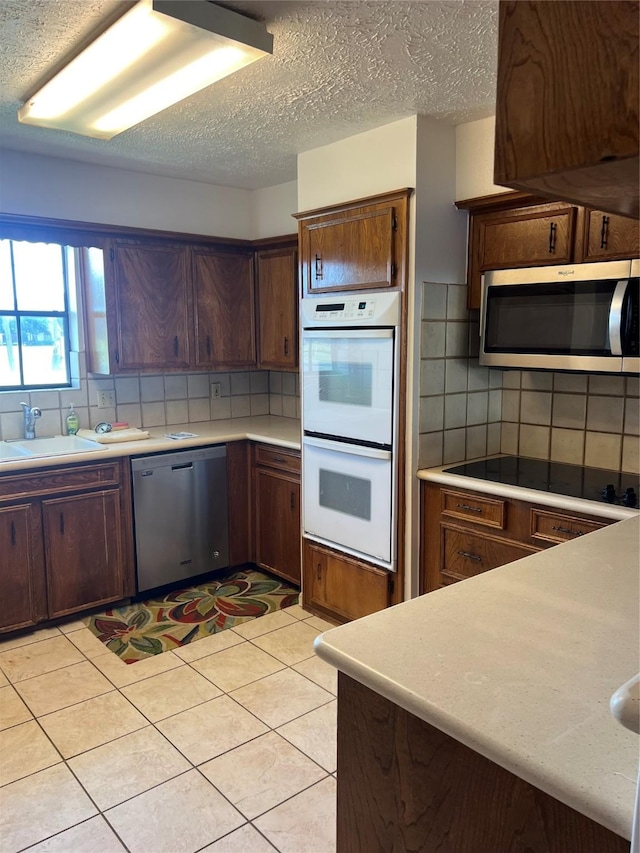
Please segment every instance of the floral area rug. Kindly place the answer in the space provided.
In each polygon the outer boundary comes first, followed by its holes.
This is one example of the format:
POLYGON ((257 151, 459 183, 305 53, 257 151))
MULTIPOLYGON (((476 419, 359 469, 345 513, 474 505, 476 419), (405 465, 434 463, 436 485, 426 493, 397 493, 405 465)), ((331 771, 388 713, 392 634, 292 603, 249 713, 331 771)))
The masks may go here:
POLYGON ((256 570, 240 570, 216 580, 212 580, 198 586, 177 590, 155 599, 109 610, 89 618, 87 626, 106 646, 126 663, 131 664, 157 654, 173 649, 282 608, 298 603, 299 591, 282 581, 256 570))

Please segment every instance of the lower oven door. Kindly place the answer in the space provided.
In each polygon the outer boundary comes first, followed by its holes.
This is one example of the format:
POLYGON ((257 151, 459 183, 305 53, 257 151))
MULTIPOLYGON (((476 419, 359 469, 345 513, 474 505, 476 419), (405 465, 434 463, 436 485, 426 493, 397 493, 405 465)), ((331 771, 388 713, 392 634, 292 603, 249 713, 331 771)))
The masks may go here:
POLYGON ((305 536, 371 561, 387 569, 395 570, 395 535, 394 486, 392 472, 392 455, 389 451, 315 438, 305 437, 303 443, 303 523, 305 536))

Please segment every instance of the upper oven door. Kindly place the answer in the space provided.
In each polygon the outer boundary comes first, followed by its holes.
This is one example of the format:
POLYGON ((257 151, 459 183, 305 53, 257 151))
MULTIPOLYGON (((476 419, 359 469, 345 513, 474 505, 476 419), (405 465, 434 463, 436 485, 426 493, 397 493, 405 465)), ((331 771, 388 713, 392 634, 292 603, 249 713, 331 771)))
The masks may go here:
POLYGON ((304 431, 390 447, 393 435, 394 361, 394 330, 389 328, 303 330, 302 371, 303 383, 302 406, 302 424, 304 431))

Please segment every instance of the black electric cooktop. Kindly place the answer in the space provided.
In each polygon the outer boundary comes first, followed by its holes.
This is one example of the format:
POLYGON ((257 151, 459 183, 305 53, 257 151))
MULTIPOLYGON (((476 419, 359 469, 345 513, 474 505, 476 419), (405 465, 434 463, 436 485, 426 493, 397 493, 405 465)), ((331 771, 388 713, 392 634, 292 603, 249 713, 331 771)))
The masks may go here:
POLYGON ((475 461, 444 469, 448 473, 458 474, 470 477, 590 500, 637 508, 640 494, 640 479, 637 475, 583 467, 575 465, 509 456, 502 456, 491 459, 475 461))

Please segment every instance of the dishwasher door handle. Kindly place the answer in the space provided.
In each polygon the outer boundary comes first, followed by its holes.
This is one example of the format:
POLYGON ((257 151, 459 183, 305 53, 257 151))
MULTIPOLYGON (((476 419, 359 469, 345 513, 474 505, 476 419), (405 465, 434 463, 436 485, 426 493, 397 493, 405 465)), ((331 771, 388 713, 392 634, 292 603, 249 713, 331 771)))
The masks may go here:
POLYGON ((188 469, 193 469, 193 463, 191 462, 187 462, 187 463, 170 466, 172 471, 188 469))

